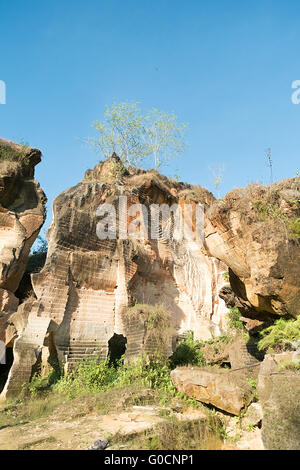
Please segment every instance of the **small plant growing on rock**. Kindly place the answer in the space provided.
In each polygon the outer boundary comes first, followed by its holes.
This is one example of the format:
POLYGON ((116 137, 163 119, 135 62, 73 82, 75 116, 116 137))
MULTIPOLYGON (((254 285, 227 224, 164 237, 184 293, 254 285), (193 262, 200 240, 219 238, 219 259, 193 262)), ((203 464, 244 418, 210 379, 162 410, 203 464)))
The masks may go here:
POLYGON ((297 319, 293 319, 285 320, 283 317, 275 321, 274 324, 263 330, 260 334, 262 338, 257 345, 260 350, 267 350, 267 352, 278 352, 291 349, 292 342, 296 340, 300 340, 300 316, 298 316, 297 319))
POLYGON ((228 326, 232 329, 245 331, 245 329, 244 324, 241 319, 241 314, 238 308, 236 307, 231 307, 227 315, 229 320, 228 326))
POLYGON ((172 369, 178 366, 187 365, 191 364, 192 365, 202 366, 206 364, 203 353, 202 353, 201 349, 203 342, 194 340, 193 334, 191 331, 184 340, 180 341, 175 351, 170 359, 171 367, 172 369))
POLYGON ((27 144, 21 143, 22 147, 15 145, 11 145, 7 143, 2 143, 1 141, 0 146, 0 162, 14 162, 23 163, 26 165, 28 165, 30 161, 27 155, 28 153, 29 147, 27 144))

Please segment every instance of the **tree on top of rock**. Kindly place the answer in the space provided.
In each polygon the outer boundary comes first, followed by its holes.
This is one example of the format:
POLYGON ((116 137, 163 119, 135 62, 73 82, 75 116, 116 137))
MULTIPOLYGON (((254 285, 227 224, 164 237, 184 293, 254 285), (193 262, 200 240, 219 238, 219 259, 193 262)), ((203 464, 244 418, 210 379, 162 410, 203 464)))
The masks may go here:
POLYGON ((139 107, 139 103, 135 102, 131 103, 125 102, 105 107, 105 118, 103 122, 96 121, 94 126, 98 133, 97 138, 87 140, 95 149, 100 151, 107 159, 115 152, 120 158, 124 164, 139 167, 143 167, 148 166, 153 167, 157 170, 168 163, 168 161, 183 152, 185 148, 185 141, 184 137, 186 128, 186 124, 178 124, 177 117, 174 113, 168 113, 154 108, 143 115, 139 107))

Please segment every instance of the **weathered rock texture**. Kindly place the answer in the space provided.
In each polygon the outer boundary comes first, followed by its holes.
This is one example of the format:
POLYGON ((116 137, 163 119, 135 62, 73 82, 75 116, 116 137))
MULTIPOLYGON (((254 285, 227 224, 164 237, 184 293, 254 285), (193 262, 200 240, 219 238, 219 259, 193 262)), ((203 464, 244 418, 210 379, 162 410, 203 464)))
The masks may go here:
POLYGON ((245 378, 243 371, 230 371, 223 369, 207 369, 196 367, 183 367, 174 369, 171 373, 171 377, 172 381, 178 390, 190 397, 204 403, 210 404, 222 410, 235 415, 239 415, 244 408, 246 408, 253 398, 253 391, 245 378))
POLYGON ((295 316, 300 313, 300 291, 299 287, 300 271, 300 177, 281 181, 270 186, 250 185, 245 188, 231 191, 221 200, 217 201, 207 209, 205 236, 205 245, 211 256, 221 260, 229 266, 230 282, 234 293, 238 300, 237 305, 249 316, 256 316, 262 319, 264 314, 271 314, 282 315, 289 314, 295 316))
POLYGON ((279 354, 267 355, 261 365, 258 380, 258 390, 259 400, 263 410, 262 425, 262 438, 265 448, 269 450, 300 450, 300 371, 287 370, 279 371, 278 368, 281 362, 286 360, 287 353, 279 354))
POLYGON ((18 145, 8 141, 0 139, 0 340, 6 343, 11 342, 6 337, 7 322, 11 314, 17 310, 19 301, 14 294, 18 287, 25 270, 29 252, 44 222, 46 214, 45 208, 46 198, 38 183, 34 179, 34 167, 41 161, 41 151, 29 147, 18 145))
MULTIPOLYGON (((109 352, 109 345, 114 340, 127 339, 126 350, 127 358, 138 355, 148 348, 144 328, 134 326, 135 320, 124 322, 124 313, 134 304, 162 305, 170 315, 172 326, 179 336, 193 329, 195 338, 208 339, 213 334, 218 336, 226 327, 226 305, 238 305, 245 315, 259 322, 275 315, 297 315, 300 310, 299 278, 300 186, 299 178, 290 179, 267 187, 253 186, 232 191, 223 199, 218 201, 205 189, 170 180, 154 171, 144 171, 124 167, 116 155, 87 172, 79 184, 65 191, 55 199, 53 208, 54 218, 48 233, 49 250, 45 266, 40 273, 32 275, 33 287, 37 300, 23 304, 14 318, 19 327, 15 350, 15 358, 3 395, 14 394, 24 380, 29 380, 36 362, 54 353, 61 366, 73 364, 86 357, 105 358, 109 352), (178 239, 174 236, 174 216, 164 219, 155 239, 150 233, 152 226, 149 221, 150 206, 164 204, 169 207, 176 203, 183 208, 186 203, 195 209, 199 202, 205 207, 204 240, 178 239), (103 204, 111 204, 121 225, 116 238, 99 239, 99 223, 108 217, 96 211, 103 204), (149 239, 138 239, 132 234, 127 237, 123 234, 136 223, 142 230, 148 228, 149 239), (148 215, 140 214, 139 220, 127 211, 136 204, 143 204, 148 210, 148 215), (171 237, 166 237, 161 228, 167 226, 171 227, 171 237), (229 268, 229 284, 224 282, 224 274, 229 268), (120 203, 120 197, 126 197, 127 208, 120 203)), ((43 194, 33 182, 32 168, 28 173, 20 173, 3 180, 4 194, 2 198, 4 230, 0 245, 3 254, 2 285, 2 308, 15 310, 16 300, 13 294, 18 285, 30 247, 43 221, 43 194), (7 226, 17 241, 11 246, 7 226), (9 188, 18 181, 13 192, 11 197, 9 188)), ((189 229, 195 229, 195 216, 187 212, 189 229)), ((36 151, 30 150, 31 160, 40 159, 36 151)))
MULTIPOLYGON (((144 331, 127 331, 122 315, 127 308, 137 303, 164 306, 171 316, 173 327, 179 335, 193 329, 196 338, 208 339, 212 333, 219 334, 225 327, 226 303, 217 295, 224 283, 223 276, 226 266, 206 253, 200 241, 194 242, 164 238, 137 240, 132 236, 127 239, 98 239, 97 228, 100 218, 96 216, 97 208, 104 203, 113 204, 117 211, 118 219, 122 218, 124 209, 119 209, 119 196, 127 196, 128 207, 141 202, 147 207, 151 204, 195 203, 199 202, 207 206, 215 201, 212 194, 200 187, 196 188, 181 183, 173 182, 153 171, 148 172, 124 168, 116 156, 88 171, 78 185, 63 192, 53 203, 54 218, 47 235, 49 249, 45 267, 40 273, 32 275, 32 281, 37 300, 33 303, 28 320, 28 325, 18 339, 16 346, 17 359, 12 368, 5 393, 18 388, 18 371, 22 370, 22 380, 30 377, 30 371, 44 346, 45 332, 52 332, 60 363, 71 364, 87 356, 106 357, 108 353, 108 342, 115 334, 128 336, 127 354, 137 355, 144 349, 144 331)), ((129 225, 134 217, 126 216, 125 225, 129 225)))

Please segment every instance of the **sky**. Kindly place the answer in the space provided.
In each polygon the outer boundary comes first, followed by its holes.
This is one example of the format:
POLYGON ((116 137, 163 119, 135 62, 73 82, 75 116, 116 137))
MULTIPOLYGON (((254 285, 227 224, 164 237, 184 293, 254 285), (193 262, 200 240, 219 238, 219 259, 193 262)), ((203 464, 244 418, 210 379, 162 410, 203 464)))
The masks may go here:
POLYGON ((254 0, 250 1, 222 0, 60 0, 42 1, 0 0, 0 78, 6 85, 6 104, 0 104, 0 137, 18 142, 27 142, 43 151, 43 160, 36 168, 36 176, 48 198, 48 216, 45 229, 50 225, 52 200, 64 190, 78 183, 88 168, 92 168, 102 158, 84 143, 85 139, 96 135, 92 125, 94 121, 103 119, 105 106, 123 101, 139 101, 144 111, 154 107, 177 115, 179 121, 188 124, 186 139, 188 146, 184 154, 176 158, 162 172, 168 176, 179 175, 181 181, 202 185, 220 197, 232 189, 254 182, 269 183, 271 178, 264 151, 271 147, 274 181, 295 176, 300 169, 300 105, 292 103, 292 82, 300 79, 300 0, 254 0), (213 184, 216 171, 223 176, 218 190, 213 184))

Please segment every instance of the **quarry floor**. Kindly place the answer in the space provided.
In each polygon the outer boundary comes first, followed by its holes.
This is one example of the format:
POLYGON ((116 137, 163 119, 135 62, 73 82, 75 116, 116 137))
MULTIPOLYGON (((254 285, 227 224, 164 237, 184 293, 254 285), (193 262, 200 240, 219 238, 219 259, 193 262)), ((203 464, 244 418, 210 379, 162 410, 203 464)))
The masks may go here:
MULTIPOLYGON (((102 440, 106 439, 111 440, 108 450, 122 450, 134 448, 130 446, 130 440, 125 443, 115 438, 116 435, 127 435, 138 434, 168 419, 166 416, 169 412, 179 420, 206 420, 207 412, 204 408, 173 411, 153 405, 139 406, 132 406, 125 410, 103 414, 103 410, 95 410, 93 406, 87 406, 75 400, 75 402, 62 402, 57 404, 49 414, 32 420, 28 418, 15 423, 11 420, 6 423, 0 420, 0 450, 86 450, 98 439, 102 440)), ((241 431, 236 418, 222 415, 227 437, 223 442, 216 440, 208 444, 207 450, 263 450, 260 433, 260 429, 256 428, 252 432, 241 431)), ((0 415, 4 410, 0 408, 0 415)))

